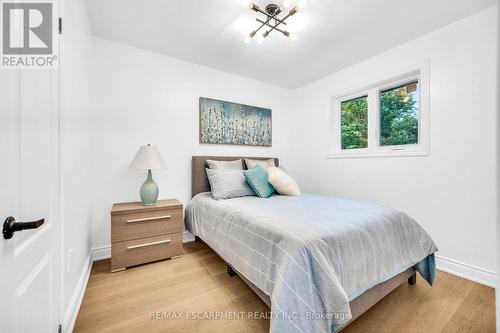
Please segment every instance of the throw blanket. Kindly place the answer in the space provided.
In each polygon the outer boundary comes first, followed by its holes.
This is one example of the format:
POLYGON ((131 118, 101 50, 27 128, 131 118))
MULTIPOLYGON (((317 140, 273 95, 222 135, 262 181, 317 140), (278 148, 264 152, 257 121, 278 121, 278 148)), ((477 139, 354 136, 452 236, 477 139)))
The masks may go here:
POLYGON ((194 197, 186 207, 186 227, 195 235, 199 236, 225 260, 271 298, 271 332, 333 332, 349 321, 351 317, 349 302, 371 287, 388 279, 415 265, 426 280, 432 285, 435 276, 434 253, 438 249, 433 241, 417 223, 403 212, 379 205, 340 198, 306 194, 296 197, 275 195, 267 199, 261 199, 253 196, 215 201, 209 193, 201 193, 194 197))

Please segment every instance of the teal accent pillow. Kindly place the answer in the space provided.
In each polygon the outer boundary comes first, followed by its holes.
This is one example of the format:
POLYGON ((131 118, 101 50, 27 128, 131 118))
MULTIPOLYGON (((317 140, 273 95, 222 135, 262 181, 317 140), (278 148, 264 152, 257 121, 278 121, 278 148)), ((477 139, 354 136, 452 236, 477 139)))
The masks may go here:
POLYGON ((247 182, 253 190, 257 195, 258 197, 263 198, 267 198, 271 196, 275 191, 274 187, 269 183, 268 179, 268 175, 266 171, 261 167, 257 165, 253 168, 243 172, 247 182))

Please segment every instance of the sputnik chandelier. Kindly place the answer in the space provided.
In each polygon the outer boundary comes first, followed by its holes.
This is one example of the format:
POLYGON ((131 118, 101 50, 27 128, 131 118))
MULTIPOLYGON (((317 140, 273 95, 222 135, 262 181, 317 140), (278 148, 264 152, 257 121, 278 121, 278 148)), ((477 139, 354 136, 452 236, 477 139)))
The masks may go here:
MULTIPOLYGON (((273 31, 279 32, 285 36, 295 40, 295 35, 290 32, 286 30, 287 20, 288 19, 299 11, 299 6, 292 7, 284 17, 280 18, 279 19, 279 15, 283 12, 284 8, 272 3, 267 5, 264 10, 254 3, 250 3, 248 6, 250 9, 258 13, 265 15, 265 19, 257 18, 255 20, 261 24, 245 38, 245 42, 250 42, 257 34, 257 41, 260 42, 264 39, 273 31), (264 32, 261 34, 258 32, 264 27, 264 32)), ((291 2, 286 0, 285 0, 285 2, 291 2)))

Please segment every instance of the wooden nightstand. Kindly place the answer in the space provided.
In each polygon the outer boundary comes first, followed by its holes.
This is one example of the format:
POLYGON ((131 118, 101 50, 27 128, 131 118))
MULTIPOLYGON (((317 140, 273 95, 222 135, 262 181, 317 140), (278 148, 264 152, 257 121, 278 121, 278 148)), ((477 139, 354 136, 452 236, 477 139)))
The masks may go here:
POLYGON ((182 255, 183 233, 183 206, 177 199, 170 200, 160 200, 153 206, 145 206, 140 202, 114 204, 111 211, 112 226, 111 231, 111 272, 123 270, 127 267, 182 255))

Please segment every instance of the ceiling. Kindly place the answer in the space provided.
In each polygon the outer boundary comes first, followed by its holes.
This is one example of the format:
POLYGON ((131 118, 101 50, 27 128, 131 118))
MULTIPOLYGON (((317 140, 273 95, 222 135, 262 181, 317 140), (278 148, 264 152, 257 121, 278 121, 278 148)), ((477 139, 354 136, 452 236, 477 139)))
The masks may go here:
MULTIPOLYGON (((294 89, 417 37, 495 4, 494 0, 308 0, 305 7, 289 19, 288 30, 297 34, 297 40, 291 40, 274 31, 260 44, 253 40, 247 44, 243 40, 256 26, 257 14, 244 6, 243 0, 87 0, 89 16, 94 35, 103 38, 187 61, 287 88, 294 89)), ((262 8, 273 0, 253 2, 262 8)), ((294 0, 296 4, 304 0, 294 0)), ((279 4, 284 0, 275 0, 279 4)))

